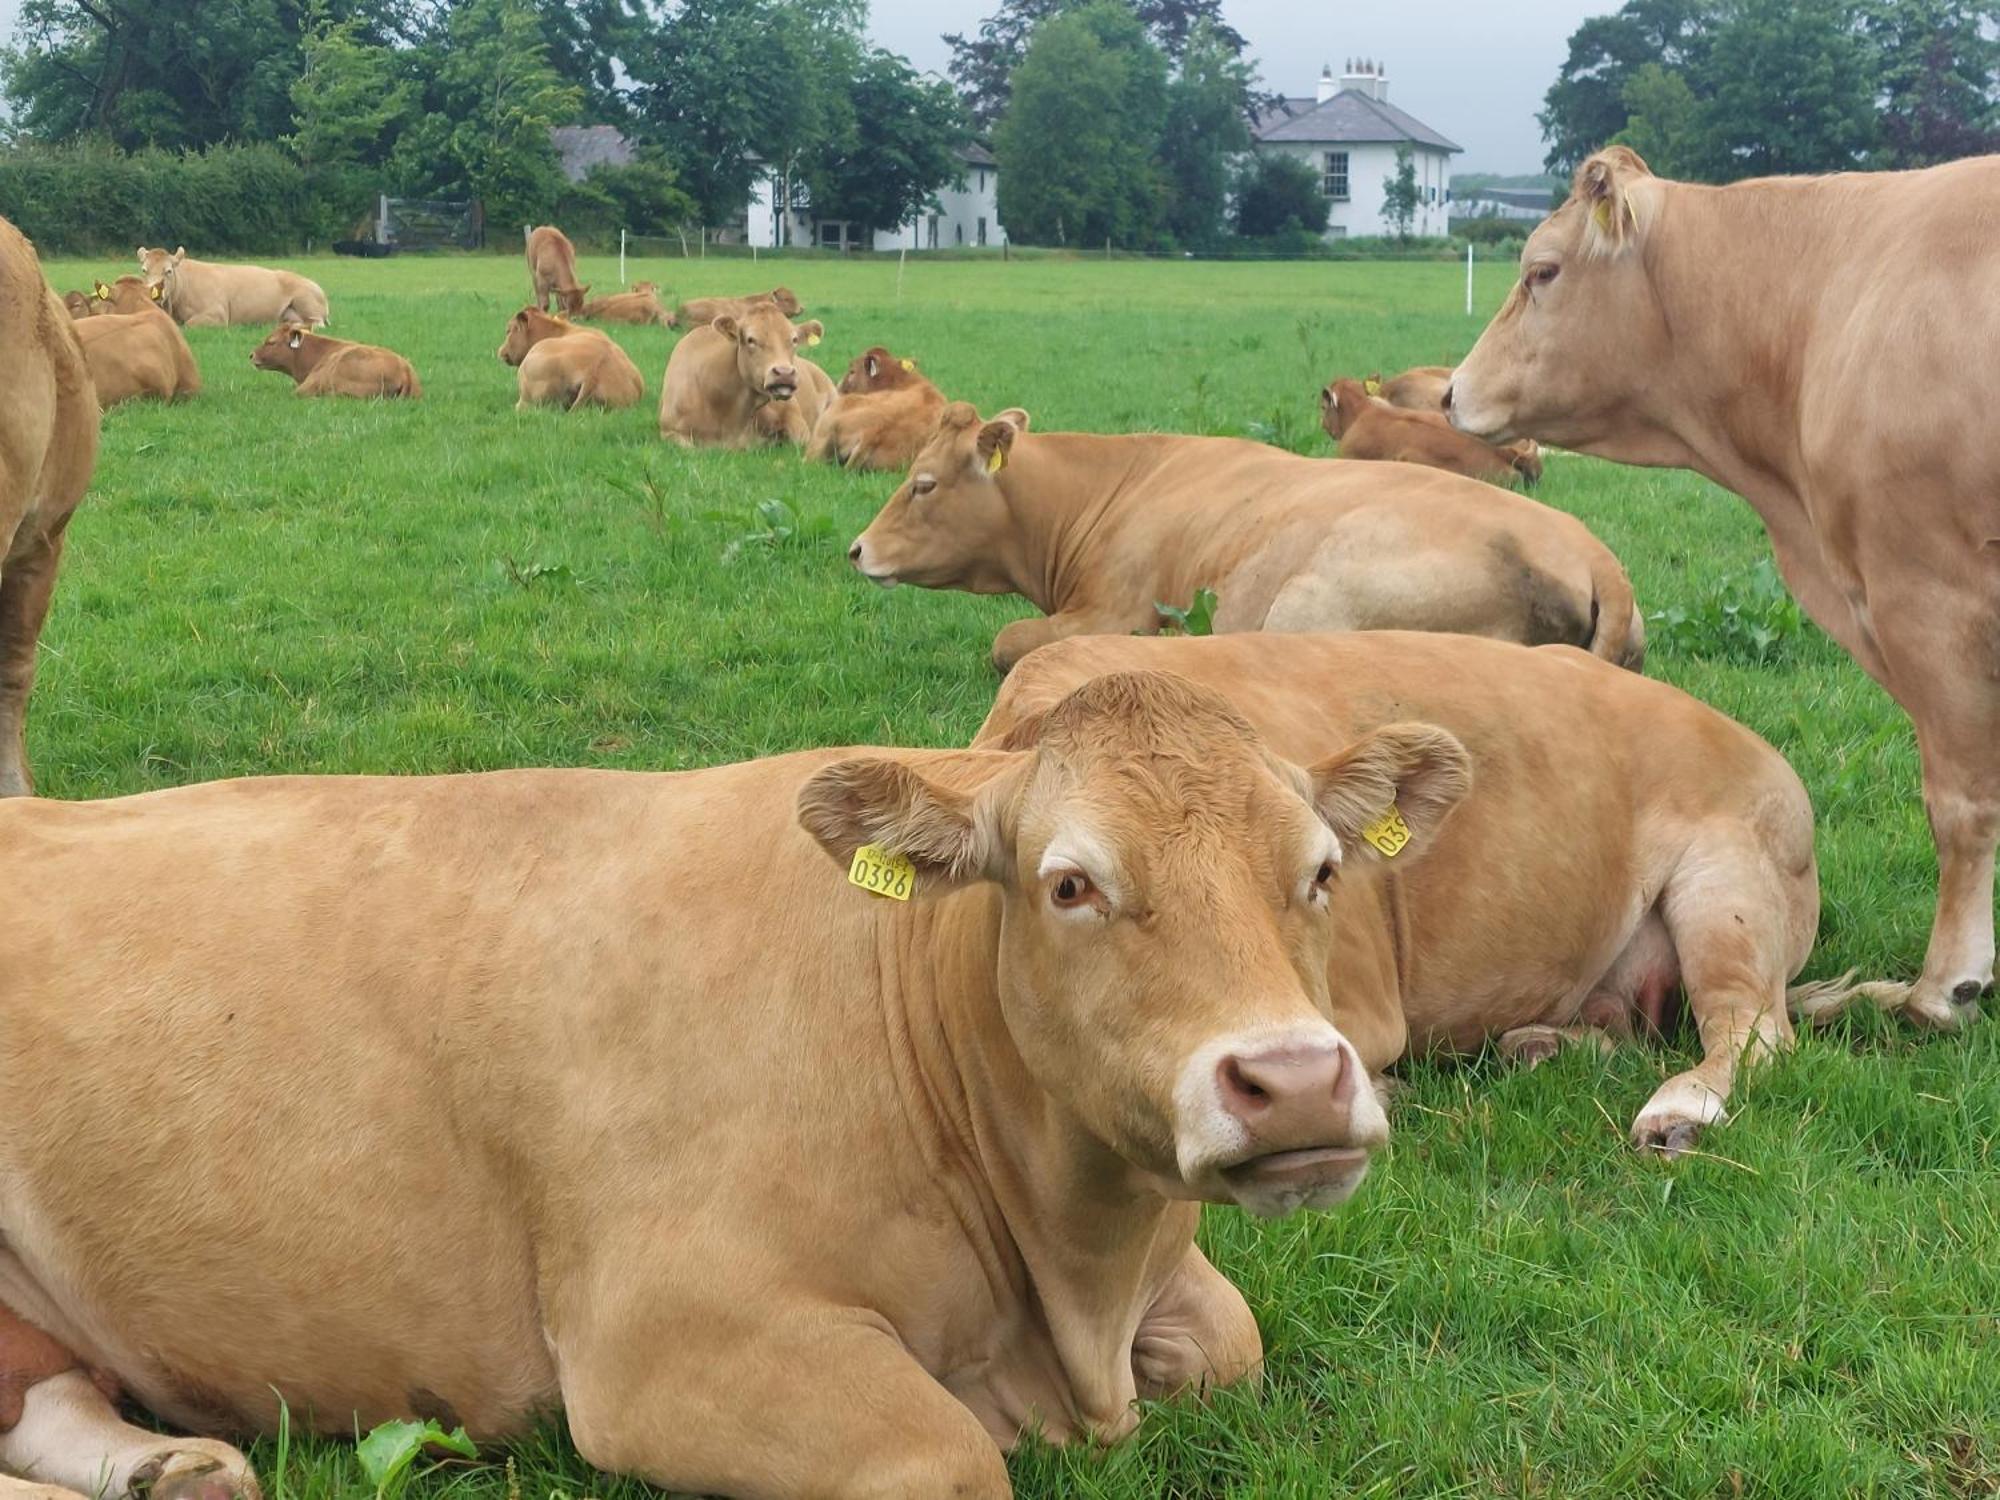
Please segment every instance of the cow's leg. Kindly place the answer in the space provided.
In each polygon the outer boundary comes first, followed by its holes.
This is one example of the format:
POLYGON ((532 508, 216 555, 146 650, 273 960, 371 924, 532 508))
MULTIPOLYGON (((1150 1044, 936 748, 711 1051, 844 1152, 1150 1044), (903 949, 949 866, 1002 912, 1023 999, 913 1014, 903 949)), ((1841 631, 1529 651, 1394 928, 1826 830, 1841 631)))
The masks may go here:
POLYGON ((1495 1051, 1505 1060, 1531 1069, 1552 1058, 1566 1046, 1582 1046, 1594 1049, 1602 1056, 1609 1056, 1617 1044, 1610 1033, 1601 1027, 1586 1025, 1561 1026, 1533 1024, 1515 1028, 1502 1033, 1494 1042, 1495 1051))
POLYGON ((152 1500, 259 1500, 260 1488, 246 1457, 220 1441, 163 1435, 124 1422, 105 1395, 84 1370, 76 1369, 37 1382, 25 1393, 20 1420, 0 1438, 0 1468, 109 1500, 142 1495, 152 1500))
POLYGON ((1922 972, 1905 1000, 1904 1011, 1921 1023, 1950 1031, 1975 1015, 1977 1000, 1992 993, 1995 957, 1994 914, 1996 844, 2000 844, 2000 734, 2000 684, 1968 673, 1969 681, 1952 685, 1955 695, 1973 702, 1953 701, 1939 688, 1933 690, 1941 701, 1911 704, 1922 764, 1925 803, 1939 862, 1938 901, 1922 972))
POLYGON ((1041 645, 1078 635, 1097 634, 1125 634, 1157 628, 1157 618, 1149 608, 1140 620, 1119 617, 1113 614, 1083 610, 1066 610, 1047 616, 1029 617, 1011 622, 996 635, 991 654, 993 665, 1004 676, 1022 658, 1041 645))
POLYGON ((1190 1389, 1199 1392, 1257 1377, 1262 1370, 1261 1334, 1240 1291, 1208 1262, 1198 1246, 1190 1245, 1184 1260, 1142 1318, 1134 1342, 1131 1362, 1139 1396, 1154 1400, 1190 1389))
POLYGON ((1722 1119, 1740 1064, 1790 1049, 1794 1037, 1786 1005, 1786 981, 1809 953, 1817 904, 1816 876, 1809 857, 1797 869, 1781 870, 1759 849, 1727 846, 1691 848, 1661 897, 1661 915, 1675 948, 1689 1008, 1697 1024, 1704 1055, 1700 1063, 1664 1082, 1635 1118, 1630 1134, 1634 1145, 1674 1155, 1692 1146, 1704 1128, 1722 1119))
POLYGON ((56 1485, 42 1483, 0 1474, 0 1500, 91 1500, 79 1492, 56 1485))
POLYGON ((752 1295, 731 1306, 677 1310, 676 1317, 624 1320, 602 1305, 590 1321, 605 1338, 558 1342, 566 1416, 579 1453, 601 1471, 635 1475, 672 1491, 772 1500, 928 1500, 941 1496, 1004 1500, 1012 1493, 999 1447, 971 1411, 920 1367, 886 1325, 850 1310, 777 1305, 752 1295))
POLYGON ((17 535, 14 550, 0 570, 0 796, 31 795, 33 788, 25 741, 27 706, 36 673, 38 641, 50 603, 64 545, 65 528, 60 526, 31 540, 17 535))

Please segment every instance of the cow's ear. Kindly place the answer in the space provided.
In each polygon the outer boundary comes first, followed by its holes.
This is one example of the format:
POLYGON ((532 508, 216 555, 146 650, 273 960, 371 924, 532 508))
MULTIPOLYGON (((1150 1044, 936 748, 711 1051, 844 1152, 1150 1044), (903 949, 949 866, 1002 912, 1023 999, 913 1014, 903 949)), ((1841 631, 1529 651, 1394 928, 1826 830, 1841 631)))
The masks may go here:
POLYGON ((880 363, 876 356, 871 353, 865 358, 865 367, 867 375, 871 379, 878 378, 880 371, 880 363))
POLYGON ((724 313, 714 318, 709 325, 716 333, 732 342, 738 341, 740 331, 736 318, 732 315, 724 313))
POLYGON ((177 264, 185 257, 186 253, 184 245, 177 247, 170 260, 172 264, 177 264))
POLYGON ((1446 818, 1471 789, 1471 760, 1460 740, 1439 727, 1417 723, 1396 723, 1382 727, 1308 770, 1313 805, 1339 838, 1346 853, 1405 865, 1426 852, 1446 818))
POLYGON ((163 287, 158 284, 154 284, 147 287, 150 298, 155 301, 160 301, 163 297, 163 287))
POLYGON ((990 474, 997 474, 1006 466, 1013 444, 1027 426, 1027 413, 1014 407, 1000 413, 981 427, 976 440, 976 454, 978 465, 990 474))
POLYGON ((795 347, 802 345, 813 346, 821 342, 824 330, 823 323, 816 319, 796 325, 793 329, 792 340, 795 347))
POLYGON ((833 763, 813 775, 798 792, 798 821, 855 883, 882 894, 905 897, 921 890, 946 890, 979 880, 1000 878, 1006 867, 1006 839, 1002 826, 1014 782, 1005 759, 999 759, 998 774, 973 791, 934 782, 906 763, 882 757, 862 757, 833 763))
POLYGON ((109 300, 112 294, 108 285, 100 280, 94 283, 94 295, 99 300, 109 300))
POLYGON ((1599 250, 1617 252, 1635 240, 1641 225, 1634 197, 1634 185, 1651 178, 1651 172, 1641 157, 1629 147, 1618 145, 1595 152, 1578 167, 1572 183, 1572 196, 1582 204, 1586 213, 1586 243, 1599 250))

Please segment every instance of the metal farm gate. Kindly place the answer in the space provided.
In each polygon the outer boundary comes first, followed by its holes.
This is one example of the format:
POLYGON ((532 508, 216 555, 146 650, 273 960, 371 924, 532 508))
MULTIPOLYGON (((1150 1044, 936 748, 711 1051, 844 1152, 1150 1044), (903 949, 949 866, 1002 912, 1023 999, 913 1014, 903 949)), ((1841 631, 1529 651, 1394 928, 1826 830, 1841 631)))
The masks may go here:
POLYGON ((382 194, 374 236, 377 243, 399 252, 444 249, 478 249, 484 246, 484 215, 480 200, 455 201, 391 198, 382 194))

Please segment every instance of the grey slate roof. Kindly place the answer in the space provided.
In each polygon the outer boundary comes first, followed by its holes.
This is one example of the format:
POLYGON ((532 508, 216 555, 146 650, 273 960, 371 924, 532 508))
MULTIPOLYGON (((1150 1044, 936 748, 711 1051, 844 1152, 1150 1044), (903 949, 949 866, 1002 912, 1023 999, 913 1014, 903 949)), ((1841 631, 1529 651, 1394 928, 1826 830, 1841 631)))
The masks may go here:
POLYGON ((549 133, 566 179, 573 182, 581 181, 593 167, 601 165, 619 166, 631 164, 636 158, 632 145, 615 127, 605 125, 587 126, 552 126, 549 133))
POLYGON ((1464 149, 1389 102, 1374 99, 1357 89, 1343 90, 1321 104, 1312 98, 1286 99, 1278 106, 1261 114, 1253 124, 1253 133, 1259 142, 1313 144, 1411 142, 1454 154, 1464 149))
POLYGON ((990 168, 997 168, 997 162, 989 149, 976 142, 971 142, 962 147, 957 153, 960 159, 975 167, 982 166, 990 168))

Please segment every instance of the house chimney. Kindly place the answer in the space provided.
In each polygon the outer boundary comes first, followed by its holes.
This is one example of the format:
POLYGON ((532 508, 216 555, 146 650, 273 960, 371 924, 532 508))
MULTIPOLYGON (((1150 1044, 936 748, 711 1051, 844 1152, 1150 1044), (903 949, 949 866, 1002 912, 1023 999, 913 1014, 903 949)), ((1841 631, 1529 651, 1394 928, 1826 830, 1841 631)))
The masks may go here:
POLYGON ((1339 88, 1329 65, 1324 65, 1318 81, 1316 93, 1316 103, 1323 103, 1332 98, 1339 88))
MULTIPOLYGON (((1352 89, 1376 100, 1386 100, 1388 91, 1387 77, 1380 63, 1363 58, 1350 63, 1349 70, 1338 82, 1338 88, 1342 90, 1352 89)), ((1323 79, 1322 87, 1326 86, 1323 79)))

